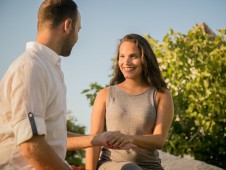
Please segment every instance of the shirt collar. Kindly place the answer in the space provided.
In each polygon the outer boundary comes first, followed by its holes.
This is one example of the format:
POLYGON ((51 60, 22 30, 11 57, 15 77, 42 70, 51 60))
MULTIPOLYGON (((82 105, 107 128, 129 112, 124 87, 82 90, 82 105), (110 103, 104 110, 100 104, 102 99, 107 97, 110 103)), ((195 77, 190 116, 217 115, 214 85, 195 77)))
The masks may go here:
POLYGON ((41 52, 41 57, 44 57, 53 64, 59 66, 60 66, 61 60, 60 56, 58 54, 48 47, 40 43, 36 42, 28 42, 26 45, 26 50, 31 49, 38 51, 40 54, 41 52))

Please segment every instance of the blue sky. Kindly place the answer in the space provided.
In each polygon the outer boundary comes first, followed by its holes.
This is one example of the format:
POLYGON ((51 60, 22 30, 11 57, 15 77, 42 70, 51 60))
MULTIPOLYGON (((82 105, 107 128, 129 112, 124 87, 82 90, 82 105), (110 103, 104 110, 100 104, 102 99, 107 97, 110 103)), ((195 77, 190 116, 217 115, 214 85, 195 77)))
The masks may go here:
MULTIPOLYGON (((88 101, 85 96, 80 93, 85 89, 88 88, 90 83, 97 82, 102 85, 108 84, 110 80, 108 76, 111 72, 111 58, 115 56, 118 40, 128 33, 149 34, 158 41, 161 41, 164 35, 168 32, 170 28, 177 32, 186 33, 196 25, 205 22, 215 32, 220 28, 226 28, 226 0, 159 0, 96 0, 76 0, 82 17, 82 28, 79 34, 79 39, 72 51, 70 57, 62 59, 62 69, 65 75, 65 82, 67 86, 67 100, 68 108, 77 119, 79 124, 87 127, 86 132, 89 133, 90 124, 91 108, 88 101)), ((12 0, 0 0, 0 79, 1 79, 12 61, 24 51, 26 42, 36 40, 37 14, 38 8, 42 1, 40 0, 22 0, 18 1, 12 0)))

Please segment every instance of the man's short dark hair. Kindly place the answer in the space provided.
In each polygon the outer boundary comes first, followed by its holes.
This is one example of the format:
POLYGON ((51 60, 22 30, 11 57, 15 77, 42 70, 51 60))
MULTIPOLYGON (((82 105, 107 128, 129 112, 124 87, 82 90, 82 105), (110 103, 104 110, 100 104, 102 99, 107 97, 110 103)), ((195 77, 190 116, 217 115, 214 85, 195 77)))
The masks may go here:
POLYGON ((47 23, 49 24, 51 28, 55 28, 57 26, 63 21, 67 18, 71 18, 74 24, 76 21, 76 17, 78 14, 77 4, 72 0, 45 0, 41 5, 38 12, 38 29, 40 29, 41 25, 47 23))

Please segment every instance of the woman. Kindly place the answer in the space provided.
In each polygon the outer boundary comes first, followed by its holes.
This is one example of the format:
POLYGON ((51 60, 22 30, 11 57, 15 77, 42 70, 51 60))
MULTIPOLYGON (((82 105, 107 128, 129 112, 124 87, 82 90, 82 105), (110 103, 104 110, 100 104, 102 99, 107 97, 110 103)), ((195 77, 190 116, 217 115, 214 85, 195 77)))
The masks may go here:
POLYGON ((141 36, 136 34, 129 34, 122 39, 118 47, 117 60, 114 72, 114 76, 109 87, 102 89, 98 94, 94 103, 91 124, 91 134, 96 134, 101 133, 104 131, 118 131, 122 132, 109 139, 108 143, 111 148, 120 148, 128 144, 132 144, 136 146, 128 150, 122 150, 108 149, 103 146, 99 162, 98 160, 101 147, 88 148, 86 154, 86 168, 90 170, 105 170, 137 170, 162 169, 157 149, 161 149, 164 145, 173 119, 174 110, 172 97, 162 76, 155 56, 147 40, 141 36))

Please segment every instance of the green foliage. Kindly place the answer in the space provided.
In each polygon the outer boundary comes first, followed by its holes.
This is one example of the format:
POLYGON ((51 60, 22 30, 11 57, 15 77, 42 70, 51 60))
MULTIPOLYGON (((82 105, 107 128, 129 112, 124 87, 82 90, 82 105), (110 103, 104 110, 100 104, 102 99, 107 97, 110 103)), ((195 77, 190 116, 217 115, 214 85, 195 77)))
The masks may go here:
MULTIPOLYGON (((189 155, 199 160, 221 167, 226 168, 225 162, 226 158, 226 93, 226 29, 220 29, 218 35, 214 35, 208 34, 198 26, 196 26, 186 34, 178 33, 175 32, 171 29, 166 35, 161 43, 154 39, 148 35, 144 36, 152 46, 159 63, 164 77, 173 96, 175 111, 174 120, 170 129, 167 141, 163 150, 178 156, 189 155)), ((90 101, 90 105, 92 105, 97 92, 101 89, 101 86, 96 83, 90 85, 90 89, 83 90, 83 93, 87 93, 87 97, 90 101)))
POLYGON ((207 34, 200 28, 197 25, 195 28, 189 31, 187 35, 177 33, 172 30, 163 38, 163 42, 159 43, 148 35, 145 36, 153 48, 157 56, 160 66, 169 88, 173 96, 175 107, 175 116, 164 150, 176 155, 182 155, 187 154, 192 156, 196 159, 204 161, 208 163, 223 167, 225 167, 226 153, 225 127, 226 121, 226 87, 226 45, 225 36, 226 30, 219 30, 220 34, 215 36, 207 34))
POLYGON ((82 93, 82 94, 86 94, 86 96, 90 103, 89 103, 91 107, 93 105, 94 101, 99 90, 101 90, 103 87, 101 85, 97 84, 97 82, 93 83, 91 83, 88 89, 83 90, 82 93))
MULTIPOLYGON (((70 165, 74 165, 79 167, 80 166, 84 167, 83 158, 84 160, 85 155, 85 151, 83 150, 77 150, 75 151, 68 151, 66 155, 66 159, 67 161, 70 165)), ((70 115, 70 113, 68 114, 67 125, 67 131, 79 134, 85 134, 85 126, 76 125, 76 121, 77 121, 75 118, 70 115)))

